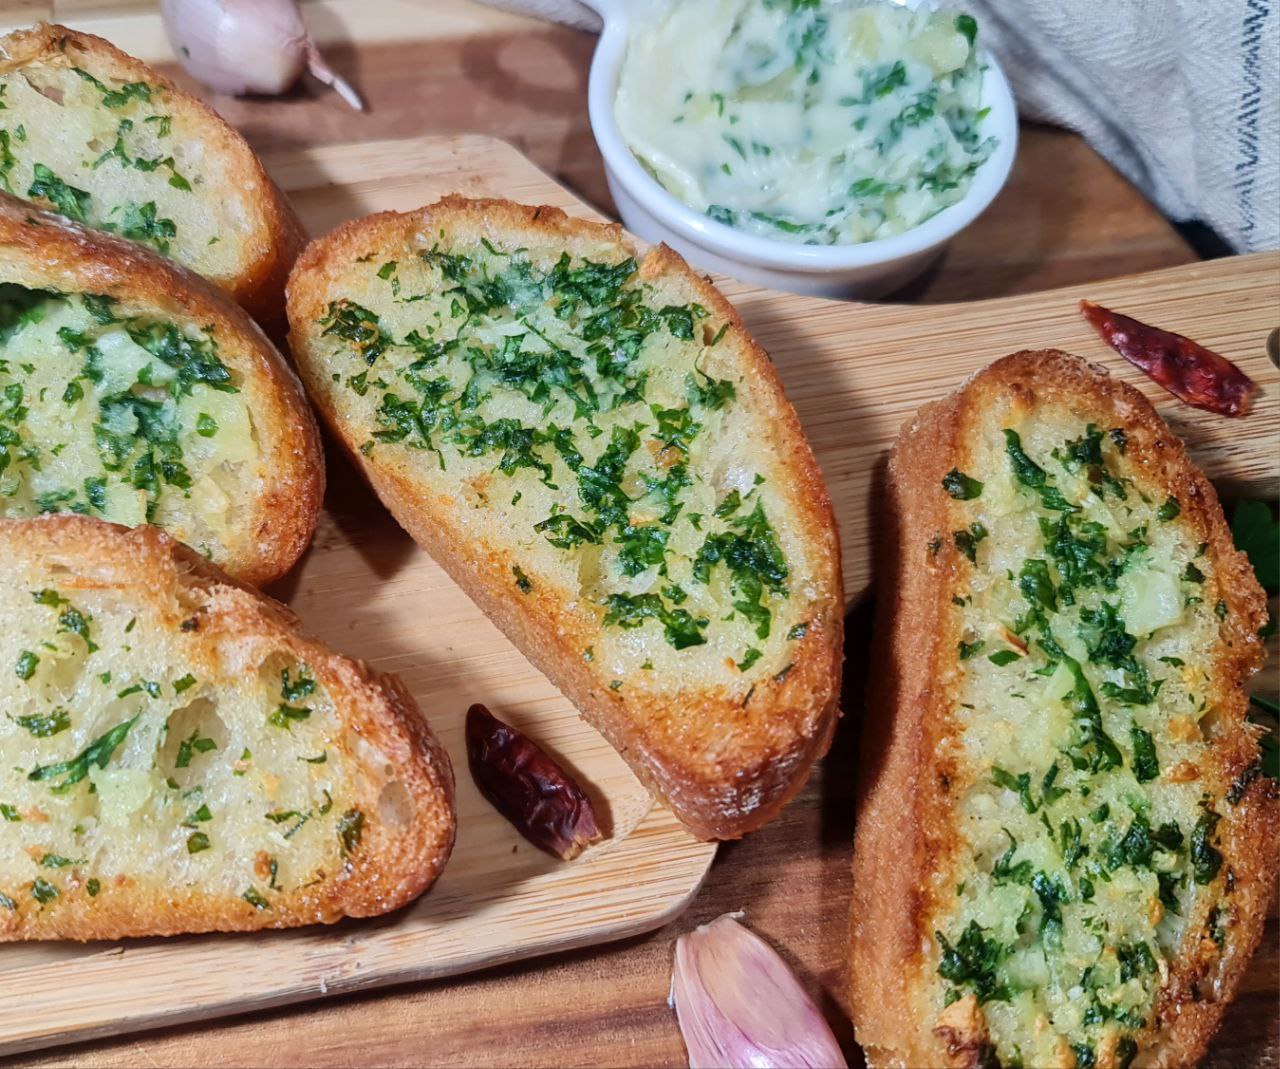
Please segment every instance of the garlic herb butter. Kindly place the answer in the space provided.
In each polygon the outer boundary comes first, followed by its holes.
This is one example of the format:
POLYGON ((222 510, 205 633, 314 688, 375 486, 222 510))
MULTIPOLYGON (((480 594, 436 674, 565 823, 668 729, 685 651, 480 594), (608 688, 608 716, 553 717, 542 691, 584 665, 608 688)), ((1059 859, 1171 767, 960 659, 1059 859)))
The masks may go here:
POLYGON ((1184 522, 1177 497, 1146 493, 1123 428, 1095 425, 1053 408, 1041 420, 1020 420, 982 436, 964 467, 944 476, 941 489, 958 503, 949 537, 959 550, 946 633, 959 651, 946 770, 959 830, 953 852, 932 877, 928 929, 933 938, 930 1018, 957 1035, 982 1036, 1004 1067, 1056 1065, 1128 1067, 1137 1054, 1189 934, 1198 933, 1201 957, 1218 954, 1233 913, 1230 872, 1218 823, 1233 803, 1213 783, 1216 693, 1202 653, 1220 641, 1221 620, 1214 613, 1223 589, 1212 556, 1184 522))
POLYGON ((795 615, 807 610, 790 602, 795 581, 787 534, 776 527, 779 498, 752 458, 731 455, 723 431, 739 403, 735 381, 710 375, 703 366, 729 327, 699 303, 670 304, 630 258, 608 261, 500 248, 486 241, 434 245, 370 268, 356 297, 330 301, 316 326, 333 345, 342 401, 370 430, 360 452, 378 459, 422 455, 469 487, 477 508, 496 515, 522 538, 521 562, 509 571, 512 595, 536 600, 553 574, 597 611, 609 644, 630 670, 688 661, 676 655, 699 646, 718 653, 721 670, 735 683, 752 668, 775 673, 787 666, 795 615))
POLYGON ((108 297, 31 289, 14 283, 0 283, 0 517, 22 517, 55 512, 75 512, 129 525, 157 523, 202 552, 212 553, 235 518, 237 489, 261 464, 256 434, 235 375, 223 362, 210 332, 131 312, 108 297))
POLYGON ((151 886, 155 872, 199 894, 242 896, 254 910, 276 909, 280 897, 322 879, 360 850, 366 816, 350 805, 354 785, 343 761, 327 761, 328 751, 338 746, 335 699, 311 665, 280 652, 266 657, 256 666, 213 660, 205 643, 163 601, 160 608, 140 608, 120 583, 37 572, 0 587, 0 617, 7 621, 5 659, 17 669, 0 673, 0 750, 6 771, 0 777, 0 908, 26 916, 61 902, 79 902, 93 920, 92 907, 151 886), (12 653, 20 642, 33 650, 12 653))
POLYGON ((913 11, 889 3, 857 3, 846 0, 687 0, 668 4, 653 20, 637 28, 624 62, 615 106, 618 125, 632 152, 666 189, 686 204, 716 220, 758 236, 797 243, 832 245, 861 243, 907 231, 963 198, 977 169, 997 147, 995 139, 983 135, 982 67, 973 48, 978 26, 971 16, 950 11, 913 11))

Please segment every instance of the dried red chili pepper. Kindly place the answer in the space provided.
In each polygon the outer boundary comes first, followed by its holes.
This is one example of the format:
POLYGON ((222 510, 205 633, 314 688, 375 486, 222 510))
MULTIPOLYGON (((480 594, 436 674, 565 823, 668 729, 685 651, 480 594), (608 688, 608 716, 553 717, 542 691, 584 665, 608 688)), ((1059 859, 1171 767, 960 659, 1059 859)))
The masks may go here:
POLYGON ((1151 326, 1083 299, 1079 305, 1085 317, 1111 347, 1178 398, 1195 407, 1232 417, 1242 416, 1247 412, 1256 384, 1231 361, 1186 337, 1151 326))
POLYGON ((573 778, 530 738, 494 717, 483 704, 474 704, 467 713, 466 740, 470 770, 480 793, 532 843, 564 861, 574 858, 589 845, 602 839, 590 800, 573 778))

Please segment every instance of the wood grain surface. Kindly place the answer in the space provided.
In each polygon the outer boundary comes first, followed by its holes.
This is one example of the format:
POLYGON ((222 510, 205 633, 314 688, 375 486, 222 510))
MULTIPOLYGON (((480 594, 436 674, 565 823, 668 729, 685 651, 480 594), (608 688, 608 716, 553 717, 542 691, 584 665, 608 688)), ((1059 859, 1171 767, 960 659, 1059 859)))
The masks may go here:
MULTIPOLYGON (((823 1007, 856 1063, 850 1028, 841 1008, 859 696, 865 685, 868 605, 862 600, 849 618, 846 715, 833 750, 810 784, 779 820, 748 840, 723 847, 696 900, 679 922, 648 936, 443 983, 420 984, 198 1026, 185 1025, 133 1038, 64 1048, 20 1059, 23 1065, 683 1065, 684 1052, 666 1001, 673 941, 679 932, 731 909, 746 909, 750 923, 778 947, 823 1007)), ((236 101, 204 94, 263 151, 359 139, 476 131, 503 137, 597 208, 612 208, 586 121, 585 82, 592 37, 520 20, 457 0, 369 4, 361 0, 314 0, 303 7, 335 66, 356 82, 373 108, 361 117, 310 85, 279 101, 236 101)), ((964 300, 1024 292, 1194 261, 1192 250, 1149 204, 1073 134, 1025 126, 1014 177, 992 209, 957 241, 937 271, 907 295, 914 301, 964 300)), ((1256 961, 1206 1064, 1214 1068, 1280 1065, 1277 929, 1273 918, 1256 961)), ((157 59, 166 54, 157 21, 146 0, 27 0, 0 8, 0 20, 16 23, 50 15, 144 51, 126 37, 135 33, 157 59)), ((769 346, 783 325, 752 322, 769 346)), ((1264 689, 1276 692, 1275 651, 1264 689)), ((1274 271, 1267 306, 1276 314, 1274 271)), ((254 969, 273 968, 265 953, 254 969)))

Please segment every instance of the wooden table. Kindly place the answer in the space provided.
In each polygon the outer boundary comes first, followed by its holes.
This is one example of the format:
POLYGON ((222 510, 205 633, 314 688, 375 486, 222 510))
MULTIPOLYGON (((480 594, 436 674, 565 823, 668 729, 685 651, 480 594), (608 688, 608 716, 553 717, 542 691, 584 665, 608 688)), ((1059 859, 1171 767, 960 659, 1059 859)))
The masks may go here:
MULTIPOLYGON (((844 722, 830 754, 803 792, 773 824, 742 842, 723 845, 700 895, 680 921, 648 936, 439 984, 408 987, 27 1056, 23 1065, 267 1066, 504 1065, 685 1065, 686 1057, 667 998, 674 939, 679 933, 729 910, 745 910, 752 927, 778 947, 826 1012, 855 1065, 858 1055, 842 1005, 857 721, 865 680, 869 606, 863 603, 849 618, 844 722)), ((204 94, 260 150, 430 133, 483 132, 508 140, 544 169, 606 212, 613 211, 587 118, 585 88, 594 37, 509 16, 457 0, 312 0, 304 10, 333 64, 363 92, 370 111, 359 116, 312 85, 280 101, 241 101, 204 94)), ((907 296, 918 301, 961 300, 1024 292, 1193 261, 1195 252, 1143 197, 1074 134, 1026 125, 1013 179, 993 207, 956 242, 938 270, 907 296)), ((7 22, 48 16, 98 32, 158 63, 168 54, 150 3, 136 0, 25 0, 0 15, 7 22)), ((1260 955, 1205 1064, 1220 1069, 1241 1064, 1241 1050, 1257 1051, 1260 1031, 1273 1037, 1264 1066, 1277 1066, 1277 926, 1272 918, 1260 955)))

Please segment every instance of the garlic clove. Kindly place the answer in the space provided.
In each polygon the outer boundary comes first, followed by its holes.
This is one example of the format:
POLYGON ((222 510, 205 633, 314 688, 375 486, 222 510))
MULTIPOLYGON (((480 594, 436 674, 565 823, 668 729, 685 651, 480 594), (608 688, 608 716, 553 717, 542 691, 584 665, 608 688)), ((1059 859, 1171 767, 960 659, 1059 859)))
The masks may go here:
POLYGON ((727 914, 677 939, 671 996, 689 1055, 690 1069, 846 1069, 847 1064, 828 1025, 781 957, 766 943, 727 914))
POLYGON ((166 32, 178 61, 191 76, 216 91, 237 95, 249 93, 278 94, 290 89, 305 69, 336 90, 351 107, 363 111, 363 103, 354 90, 327 65, 308 36, 295 0, 160 0, 160 10, 166 32))

